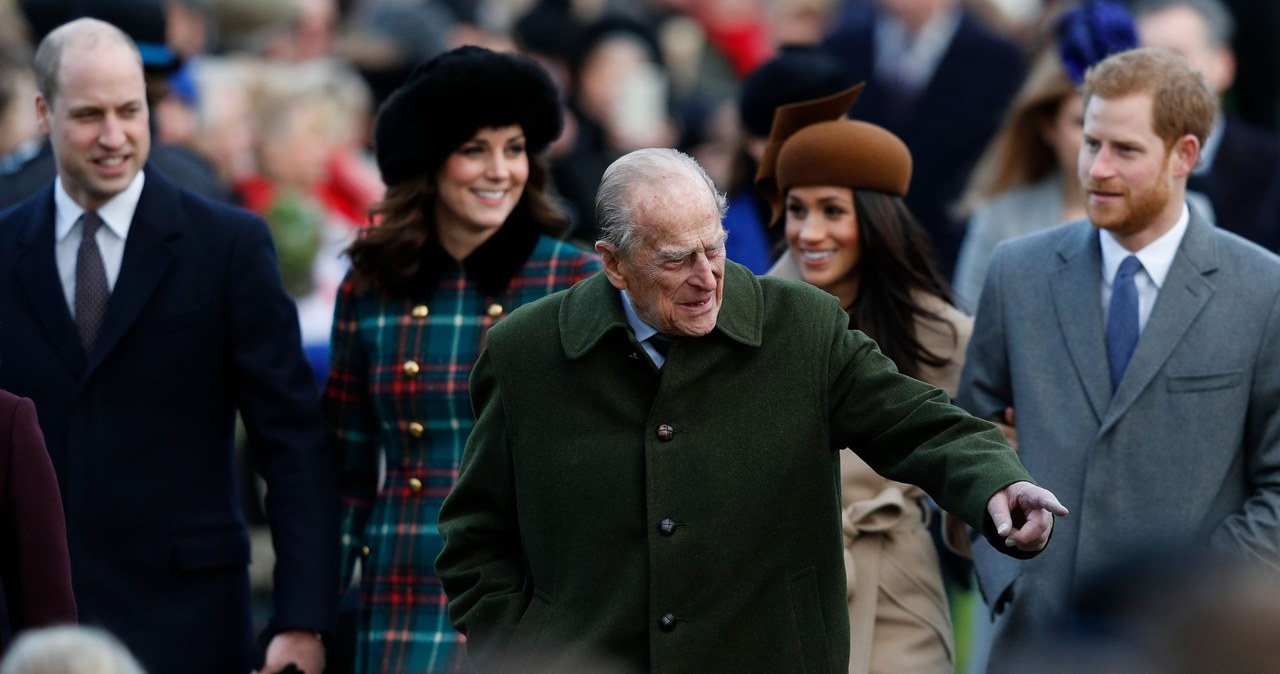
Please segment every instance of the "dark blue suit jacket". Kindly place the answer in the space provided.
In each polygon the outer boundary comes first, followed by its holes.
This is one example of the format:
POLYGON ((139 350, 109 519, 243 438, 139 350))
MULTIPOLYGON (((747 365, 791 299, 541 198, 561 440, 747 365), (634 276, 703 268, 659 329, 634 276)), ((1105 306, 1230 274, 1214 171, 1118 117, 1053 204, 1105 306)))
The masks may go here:
POLYGON ((274 626, 329 630, 336 584, 336 504, 334 468, 325 447, 317 391, 301 347, 295 307, 284 291, 266 224, 248 212, 212 202, 181 188, 148 164, 145 184, 128 236, 120 275, 112 293, 92 358, 82 353, 54 261, 53 184, 0 215, 0 386, 35 401, 65 502, 75 595, 82 622, 101 624, 120 636, 151 672, 247 672, 251 635, 247 572, 249 546, 239 498, 233 447, 236 410, 242 413, 256 465, 268 483, 267 507, 276 551, 274 626))
POLYGON ((971 170, 993 135, 1024 75, 1024 58, 1018 46, 987 29, 969 15, 963 12, 952 41, 939 62, 934 75, 904 113, 891 106, 887 86, 876 77, 874 64, 877 11, 872 3, 859 3, 846 10, 837 29, 826 39, 822 47, 841 63, 854 81, 866 81, 866 87, 849 116, 881 126, 901 137, 913 156, 913 174, 905 202, 933 239, 935 258, 944 277, 950 278, 964 232, 964 223, 951 215, 950 210, 968 182, 971 170))

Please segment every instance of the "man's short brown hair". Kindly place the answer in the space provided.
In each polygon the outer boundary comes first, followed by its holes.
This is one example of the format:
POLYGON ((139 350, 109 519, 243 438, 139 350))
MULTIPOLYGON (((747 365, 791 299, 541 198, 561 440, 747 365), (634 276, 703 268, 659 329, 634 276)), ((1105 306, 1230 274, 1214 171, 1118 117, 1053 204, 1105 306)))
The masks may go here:
POLYGON ((1093 96, 1111 99, 1137 94, 1150 94, 1153 100, 1153 129, 1164 141, 1168 149, 1179 139, 1188 134, 1195 135, 1202 148, 1213 126, 1218 107, 1217 99, 1198 72, 1194 71, 1182 58, 1163 48, 1141 48, 1114 54, 1089 69, 1084 81, 1084 104, 1086 108, 1093 96))

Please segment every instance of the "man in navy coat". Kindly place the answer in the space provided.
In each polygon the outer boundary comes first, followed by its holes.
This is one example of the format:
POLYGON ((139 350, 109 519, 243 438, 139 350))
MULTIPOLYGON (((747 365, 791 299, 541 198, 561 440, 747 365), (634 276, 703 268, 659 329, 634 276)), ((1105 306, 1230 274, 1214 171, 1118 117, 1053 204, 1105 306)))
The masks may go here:
POLYGON ((211 202, 175 184, 147 163, 150 141, 142 66, 137 47, 123 32, 101 21, 81 18, 52 32, 37 49, 37 111, 42 132, 49 134, 59 172, 55 182, 0 215, 0 386, 35 401, 65 505, 74 591, 82 622, 103 625, 122 639, 151 672, 249 672, 252 639, 248 594, 249 545, 237 494, 233 449, 236 410, 241 412, 256 462, 268 485, 267 507, 276 553, 274 612, 262 672, 277 672, 292 662, 309 674, 321 673, 325 657, 320 634, 330 629, 336 583, 334 470, 325 453, 317 393, 302 351, 295 309, 283 290, 269 233, 263 222, 248 213, 211 202))

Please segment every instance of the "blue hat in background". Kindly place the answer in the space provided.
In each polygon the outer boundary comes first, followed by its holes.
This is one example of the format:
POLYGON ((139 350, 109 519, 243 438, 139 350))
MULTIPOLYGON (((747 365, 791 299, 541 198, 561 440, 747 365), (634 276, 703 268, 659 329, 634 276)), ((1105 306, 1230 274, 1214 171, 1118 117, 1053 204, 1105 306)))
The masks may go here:
POLYGON ((1077 84, 1081 84, 1088 69, 1110 55, 1138 47, 1138 40, 1134 18, 1124 6, 1104 0, 1090 0, 1060 16, 1055 26, 1058 49, 1066 74, 1077 84))

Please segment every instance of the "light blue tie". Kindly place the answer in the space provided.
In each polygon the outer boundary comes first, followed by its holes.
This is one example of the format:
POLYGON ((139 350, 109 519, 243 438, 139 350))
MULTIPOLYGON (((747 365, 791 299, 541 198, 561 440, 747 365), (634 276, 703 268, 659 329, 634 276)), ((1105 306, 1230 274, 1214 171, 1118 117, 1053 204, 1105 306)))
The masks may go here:
POLYGON ((1131 254, 1122 261, 1113 284, 1106 328, 1106 339, 1111 379, 1113 391, 1118 387, 1139 339, 1139 304, 1134 276, 1142 267, 1140 261, 1131 254))

